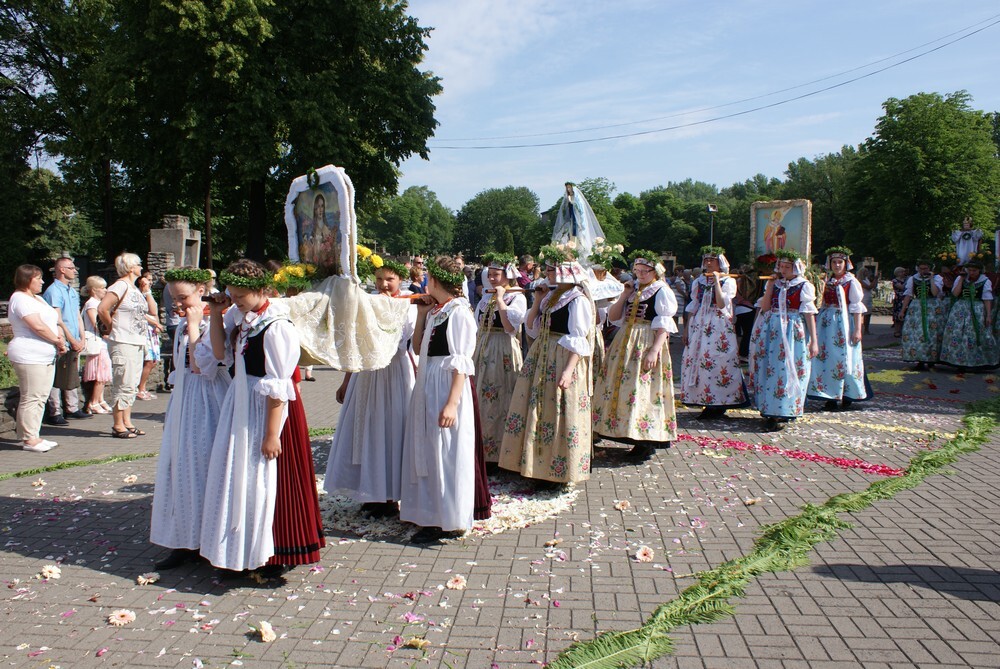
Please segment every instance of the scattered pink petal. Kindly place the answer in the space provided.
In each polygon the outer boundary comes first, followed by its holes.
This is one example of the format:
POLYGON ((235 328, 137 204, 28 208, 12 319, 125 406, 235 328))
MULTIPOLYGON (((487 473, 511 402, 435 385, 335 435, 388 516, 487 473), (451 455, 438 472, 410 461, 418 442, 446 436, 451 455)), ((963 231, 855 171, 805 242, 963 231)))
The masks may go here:
POLYGON ((110 648, 104 647, 103 647, 99 649, 95 652, 96 657, 101 657, 107 653, 109 649, 110 648))

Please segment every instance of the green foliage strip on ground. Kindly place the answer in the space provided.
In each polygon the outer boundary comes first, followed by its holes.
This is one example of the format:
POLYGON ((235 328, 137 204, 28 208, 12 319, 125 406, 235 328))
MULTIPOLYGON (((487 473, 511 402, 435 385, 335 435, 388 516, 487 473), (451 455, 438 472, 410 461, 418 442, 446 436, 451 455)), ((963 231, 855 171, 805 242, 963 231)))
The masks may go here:
POLYGON ((95 459, 59 462, 51 465, 8 473, 0 473, 0 481, 37 475, 76 467, 134 461, 157 456, 159 452, 150 452, 152 453, 118 455, 95 459))
POLYGON ((966 427, 943 447, 914 456, 903 476, 877 481, 863 491, 836 495, 821 505, 806 504, 799 515, 764 527, 750 554, 727 562, 714 569, 699 574, 697 583, 683 591, 677 598, 658 607, 642 627, 624 632, 605 633, 589 641, 575 643, 562 653, 548 666, 553 669, 598 669, 641 665, 673 651, 674 643, 667 633, 682 626, 713 622, 734 614, 733 600, 744 596, 746 587, 761 574, 791 570, 809 563, 809 555, 814 545, 835 539, 839 531, 850 528, 852 524, 839 518, 839 514, 858 512, 901 491, 915 487, 931 474, 942 473, 962 455, 977 451, 997 425, 1000 414, 1000 398, 970 403, 963 421, 966 427))

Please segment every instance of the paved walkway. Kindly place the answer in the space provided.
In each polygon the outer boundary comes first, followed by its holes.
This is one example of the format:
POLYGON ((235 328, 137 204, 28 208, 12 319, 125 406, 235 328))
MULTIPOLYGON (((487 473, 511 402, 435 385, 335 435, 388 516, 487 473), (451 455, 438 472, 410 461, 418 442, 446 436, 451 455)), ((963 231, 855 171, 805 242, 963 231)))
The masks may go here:
MULTIPOLYGON (((164 572, 157 583, 140 587, 135 581, 163 552, 146 541, 156 458, 78 467, 0 482, 0 658, 14 667, 464 667, 530 667, 552 660, 575 639, 586 640, 601 631, 637 628, 653 610, 695 582, 689 575, 749 552, 760 526, 795 515, 804 503, 821 503, 837 493, 862 490, 924 449, 935 448, 959 428, 966 401, 997 396, 994 376, 910 372, 898 359, 898 348, 883 348, 866 356, 878 397, 848 413, 826 414, 811 404, 807 416, 779 434, 765 434, 753 412, 738 412, 730 419, 700 424, 688 410, 679 414, 683 439, 645 465, 626 464, 612 447, 597 451, 595 474, 562 514, 521 529, 474 536, 442 546, 421 549, 400 539, 366 540, 331 523, 321 567, 293 569, 283 586, 217 582, 212 570, 203 566, 164 572), (280 637, 271 644, 258 641, 247 626, 269 620, 280 637), (106 617, 116 609, 132 609, 138 618, 125 628, 110 627, 106 617), (43 566, 60 563, 60 579, 35 579, 43 566), (411 637, 427 637, 427 649, 399 647, 411 637), (648 563, 634 559, 642 545, 655 553, 648 563), (465 590, 445 587, 460 574, 468 581, 465 590), (762 453, 761 443, 780 450, 762 453)), ((849 518, 856 526, 815 549, 810 566, 760 578, 750 586, 731 619, 673 632, 678 651, 653 663, 657 667, 1000 667, 1000 530, 1000 458, 995 437, 977 453, 962 457, 951 476, 939 475, 849 518)), ((111 440, 105 417, 44 430, 61 444, 48 454, 32 454, 0 445, 0 474, 62 462, 157 451, 167 395, 137 405, 136 422, 151 434, 134 441, 111 440)), ((311 426, 335 426, 338 372, 317 369, 318 383, 302 385, 311 426)), ((876 321, 871 346, 892 344, 887 325, 876 321)), ((313 444, 322 463, 330 438, 318 437, 313 444)))

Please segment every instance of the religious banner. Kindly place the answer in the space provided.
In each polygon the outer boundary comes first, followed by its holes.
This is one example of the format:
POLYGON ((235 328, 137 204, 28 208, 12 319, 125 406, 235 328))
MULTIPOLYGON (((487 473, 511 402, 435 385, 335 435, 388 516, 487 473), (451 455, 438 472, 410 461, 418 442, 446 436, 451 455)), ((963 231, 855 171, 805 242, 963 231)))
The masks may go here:
POLYGON ((811 262, 811 201, 803 199, 774 201, 754 202, 751 206, 751 232, 750 245, 752 257, 769 256, 780 250, 787 250, 796 252, 804 259, 807 265, 811 262))
POLYGON ((322 276, 357 276, 356 253, 357 230, 354 203, 354 191, 352 182, 344 169, 333 165, 327 165, 293 180, 286 198, 285 209, 285 221, 288 235, 289 257, 293 262, 302 262, 315 265, 322 276))
POLYGON ((286 199, 285 218, 288 234, 288 254, 291 261, 314 264, 325 278, 311 289, 279 301, 288 307, 290 318, 298 330, 302 351, 301 364, 324 364, 343 371, 354 372, 379 369, 388 365, 398 347, 410 302, 366 293, 359 282, 357 267, 356 222, 353 185, 344 168, 328 165, 293 180, 286 199))

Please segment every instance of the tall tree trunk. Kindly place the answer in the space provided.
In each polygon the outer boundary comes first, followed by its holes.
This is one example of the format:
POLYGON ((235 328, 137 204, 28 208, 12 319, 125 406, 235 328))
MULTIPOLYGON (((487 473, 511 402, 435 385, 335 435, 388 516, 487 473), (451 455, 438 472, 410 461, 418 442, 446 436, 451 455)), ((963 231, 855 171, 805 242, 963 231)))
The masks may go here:
POLYGON ((262 179, 250 181, 249 190, 248 225, 248 235, 246 249, 246 257, 262 263, 265 259, 264 242, 266 230, 265 199, 266 201, 265 181, 262 179))
POLYGON ((213 269, 212 227, 211 224, 211 195, 212 181, 210 170, 206 176, 204 200, 205 234, 205 253, 206 259, 205 264, 206 268, 213 269))
POLYGON ((111 160, 107 157, 102 157, 100 161, 101 195, 101 202, 103 213, 103 225, 105 244, 106 260, 110 262, 113 261, 117 254, 116 243, 114 239, 112 217, 111 160))

